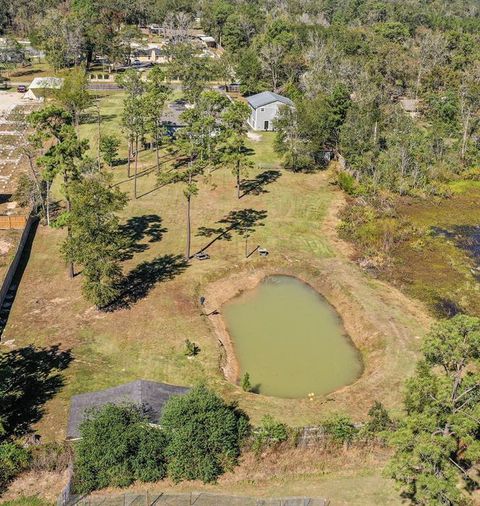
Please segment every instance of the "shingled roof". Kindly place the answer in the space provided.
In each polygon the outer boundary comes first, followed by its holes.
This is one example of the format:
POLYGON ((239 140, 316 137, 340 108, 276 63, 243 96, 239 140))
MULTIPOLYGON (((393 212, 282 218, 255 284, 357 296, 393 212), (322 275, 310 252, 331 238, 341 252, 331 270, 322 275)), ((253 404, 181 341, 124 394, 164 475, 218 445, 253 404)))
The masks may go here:
POLYGON ((266 91, 247 97, 246 98, 247 102, 255 109, 269 104, 278 101, 290 106, 294 105, 292 101, 288 98, 273 92, 266 91))
POLYGON ((107 404, 134 404, 145 409, 145 413, 151 423, 158 423, 162 411, 165 404, 172 395, 181 395, 186 393, 189 388, 157 382, 141 380, 137 380, 129 383, 99 391, 77 395, 72 397, 69 417, 67 429, 67 439, 75 439, 80 438, 80 425, 87 417, 89 410, 102 407, 107 404))

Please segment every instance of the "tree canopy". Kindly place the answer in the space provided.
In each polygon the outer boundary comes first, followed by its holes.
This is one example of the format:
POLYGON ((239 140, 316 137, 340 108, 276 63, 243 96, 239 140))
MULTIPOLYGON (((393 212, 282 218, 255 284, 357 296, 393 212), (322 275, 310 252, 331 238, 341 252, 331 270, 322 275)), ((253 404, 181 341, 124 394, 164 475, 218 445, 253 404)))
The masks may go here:
POLYGON ((92 411, 87 419, 80 426, 81 439, 76 446, 75 471, 75 488, 81 493, 87 493, 99 488, 110 486, 128 486, 136 480, 147 482, 158 481, 166 476, 166 466, 164 450, 166 445, 166 438, 164 433, 157 428, 151 427, 147 419, 138 407, 127 405, 121 406, 110 404, 97 411, 92 411))
POLYGON ((405 405, 407 414, 392 438, 396 451, 391 466, 391 473, 407 496, 418 504, 426 505, 443 504, 468 504, 468 498, 464 491, 478 488, 475 468, 480 459, 480 374, 479 370, 480 346, 480 319, 464 315, 458 315, 449 320, 438 323, 425 338, 422 347, 424 358, 417 366, 415 375, 406 382, 405 405))

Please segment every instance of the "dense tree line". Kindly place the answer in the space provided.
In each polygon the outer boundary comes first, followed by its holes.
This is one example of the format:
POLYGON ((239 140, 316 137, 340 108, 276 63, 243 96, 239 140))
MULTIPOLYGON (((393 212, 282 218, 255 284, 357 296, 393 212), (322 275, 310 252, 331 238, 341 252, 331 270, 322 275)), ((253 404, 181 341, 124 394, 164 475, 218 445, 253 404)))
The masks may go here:
POLYGON ((297 170, 317 168, 332 156, 342 156, 345 162, 344 169, 359 185, 356 190, 384 188, 399 193, 438 192, 438 179, 468 172, 479 160, 480 6, 475 0, 439 1, 423 2, 416 0, 405 2, 362 0, 289 2, 214 0, 204 0, 200 3, 173 0, 118 2, 107 0, 78 0, 68 3, 45 0, 29 4, 29 9, 20 1, 4 7, 1 22, 5 30, 27 36, 46 51, 48 61, 56 68, 84 63, 88 66, 98 55, 113 63, 124 63, 130 55, 132 43, 145 37, 138 28, 151 22, 177 31, 178 35, 170 49, 170 74, 184 80, 186 95, 198 93, 202 83, 214 77, 239 82, 243 93, 249 94, 268 89, 288 95, 296 104, 296 113, 280 120, 278 148, 285 158, 285 166, 297 170), (194 56, 194 50, 181 35, 194 25, 196 16, 206 33, 213 35, 226 50, 221 60, 207 64, 194 56), (411 119, 402 111, 402 98, 414 100, 418 118, 411 119))

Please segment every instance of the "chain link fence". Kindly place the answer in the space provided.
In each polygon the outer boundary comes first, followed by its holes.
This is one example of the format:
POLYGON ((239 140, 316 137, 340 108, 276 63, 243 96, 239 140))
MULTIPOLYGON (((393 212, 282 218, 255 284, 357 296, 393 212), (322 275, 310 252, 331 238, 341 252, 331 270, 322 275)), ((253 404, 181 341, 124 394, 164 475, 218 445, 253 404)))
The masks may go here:
POLYGON ((96 496, 70 496, 68 503, 69 506, 165 506, 254 506, 329 506, 329 500, 321 498, 293 497, 285 498, 260 498, 236 496, 231 496, 207 493, 176 494, 147 492, 139 494, 127 494, 96 496))

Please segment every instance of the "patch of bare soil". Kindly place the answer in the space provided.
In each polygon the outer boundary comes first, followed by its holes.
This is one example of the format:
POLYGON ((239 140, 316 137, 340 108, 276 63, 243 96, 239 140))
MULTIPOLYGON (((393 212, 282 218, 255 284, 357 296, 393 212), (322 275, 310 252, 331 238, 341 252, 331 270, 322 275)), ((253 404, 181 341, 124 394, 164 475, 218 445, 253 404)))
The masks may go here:
POLYGON ((12 246, 12 245, 9 241, 1 239, 0 240, 0 254, 2 255, 6 255, 9 251, 12 246))

